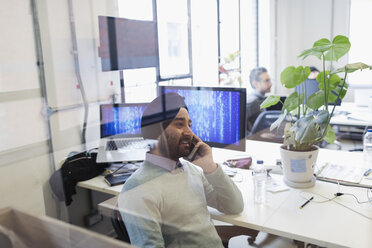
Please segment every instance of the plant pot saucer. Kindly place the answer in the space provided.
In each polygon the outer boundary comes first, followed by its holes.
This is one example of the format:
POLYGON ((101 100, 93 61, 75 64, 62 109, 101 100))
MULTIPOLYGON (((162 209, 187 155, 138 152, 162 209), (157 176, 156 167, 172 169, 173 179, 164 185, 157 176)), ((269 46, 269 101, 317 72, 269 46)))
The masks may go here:
POLYGON ((290 187, 297 188, 309 188, 314 186, 316 181, 316 178, 313 176, 311 180, 312 181, 306 182, 294 182, 290 181, 284 177, 283 178, 284 182, 290 187))

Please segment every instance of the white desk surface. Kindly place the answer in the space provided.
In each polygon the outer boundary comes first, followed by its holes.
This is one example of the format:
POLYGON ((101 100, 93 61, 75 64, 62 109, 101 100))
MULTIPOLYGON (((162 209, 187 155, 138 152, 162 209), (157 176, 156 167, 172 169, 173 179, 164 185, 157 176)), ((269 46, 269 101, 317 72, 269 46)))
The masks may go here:
MULTIPOLYGON (((355 103, 345 102, 347 103, 342 103, 341 106, 336 106, 335 110, 335 114, 332 118, 329 124, 336 125, 350 126, 359 127, 372 126, 372 119, 371 121, 372 114, 369 110, 368 107, 364 107, 356 106, 355 103), (349 113, 348 115, 342 114, 336 114, 341 111, 349 113), (359 116, 367 119, 363 120, 359 119, 355 118, 355 117, 359 116)), ((333 106, 331 106, 330 111, 332 110, 333 106)))
MULTIPOLYGON (((322 203, 315 202, 326 200, 317 194, 332 198, 334 193, 338 192, 351 193, 355 195, 362 201, 367 201, 366 189, 353 187, 339 186, 335 184, 317 181, 314 187, 306 189, 297 189, 291 188, 286 191, 275 193, 267 192, 267 201, 265 205, 254 204, 251 171, 247 170, 238 170, 238 174, 242 175, 243 181, 236 183, 243 195, 245 207, 243 212, 238 215, 225 215, 212 208, 209 209, 213 219, 266 232, 285 237, 328 247, 372 247, 372 204, 358 204, 352 196, 342 196, 333 201, 322 203), (314 195, 314 200, 302 209, 298 208, 306 201, 303 197, 309 197, 314 195), (343 204, 354 210, 371 218, 368 219, 337 203, 343 204)), ((217 163, 229 158, 247 155, 252 155, 254 159, 262 159, 268 162, 279 158, 279 144, 247 140, 247 153, 238 152, 221 149, 213 149, 214 158, 217 163)), ((321 149, 318 158, 318 162, 330 162, 352 166, 360 166, 362 162, 362 153, 352 153, 340 151, 321 149)), ((109 187, 101 176, 77 184, 81 187, 116 195, 120 193, 122 186, 109 187)), ((276 180, 282 180, 282 175, 271 175, 276 180)), ((364 179, 361 183, 372 184, 371 180, 364 179)), ((109 201, 114 202, 111 198, 109 201)))

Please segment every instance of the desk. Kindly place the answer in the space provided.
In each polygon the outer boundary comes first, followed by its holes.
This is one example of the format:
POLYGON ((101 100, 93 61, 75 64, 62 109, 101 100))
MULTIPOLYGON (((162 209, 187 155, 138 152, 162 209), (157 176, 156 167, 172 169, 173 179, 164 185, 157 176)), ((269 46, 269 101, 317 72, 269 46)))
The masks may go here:
MULTIPOLYGON (((366 189, 360 188, 340 186, 325 182, 317 181, 314 187, 302 190, 292 188, 287 191, 275 193, 268 192, 266 205, 254 204, 251 171, 245 170, 238 170, 244 180, 236 183, 243 195, 245 207, 243 212, 239 215, 225 215, 211 208, 209 210, 213 219, 293 239, 328 247, 371 247, 372 241, 372 221, 337 203, 342 204, 372 218, 372 204, 357 204, 354 198, 350 196, 343 196, 331 202, 319 203, 314 202, 323 199, 318 194, 331 198, 337 192, 352 193, 362 200, 366 200, 366 189), (315 199, 302 209, 298 209, 305 201, 302 196, 313 195, 315 199)), ((331 150, 320 149, 318 157, 319 162, 327 161, 343 165, 356 166, 362 164, 362 154, 331 150)), ((249 154, 258 159, 273 160, 279 157, 279 144, 247 140, 247 149, 249 154)), ((80 187, 96 190, 114 195, 119 195, 122 186, 108 187, 101 176, 90 180, 78 183, 80 187)), ((240 152, 221 149, 213 149, 214 158, 216 162, 221 162, 228 158, 244 155, 240 152)), ((282 180, 282 175, 271 175, 276 180, 282 180)), ((363 183, 367 184, 368 180, 364 179, 363 183)), ((110 200, 115 203, 115 198, 110 200)))
POLYGON ((266 142, 283 143, 283 132, 279 132, 276 130, 270 131, 270 127, 269 127, 255 133, 252 135, 247 137, 247 140, 266 141, 266 142))
MULTIPOLYGON (((368 107, 360 107, 355 105, 357 104, 348 102, 346 103, 342 103, 341 106, 336 106, 335 113, 331 120, 330 124, 333 125, 350 126, 363 128, 367 126, 372 126, 372 117, 371 119, 372 114, 369 110, 368 107), (363 117, 363 119, 359 119, 355 118, 358 116, 363 117), (342 114, 336 114, 338 113, 344 113, 342 114)), ((330 106, 330 111, 332 110, 333 106, 330 106)))

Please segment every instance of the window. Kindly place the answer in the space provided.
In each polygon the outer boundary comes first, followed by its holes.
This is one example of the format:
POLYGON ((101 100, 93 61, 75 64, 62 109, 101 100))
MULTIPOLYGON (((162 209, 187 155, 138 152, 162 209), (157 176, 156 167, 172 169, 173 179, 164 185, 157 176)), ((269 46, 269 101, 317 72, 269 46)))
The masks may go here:
POLYGON ((180 75, 190 75, 189 42, 188 24, 189 20, 188 13, 188 0, 162 0, 157 2, 157 10, 159 45, 160 73, 160 78, 165 78, 176 77, 180 75))
MULTIPOLYGON (((191 0, 192 42, 193 72, 194 84, 214 85, 219 85, 219 78, 220 76, 221 84, 229 84, 228 77, 235 79, 238 75, 242 81, 241 87, 247 87, 249 84, 249 74, 251 69, 257 66, 261 66, 270 67, 271 59, 270 18, 270 0, 261 1, 253 0, 246 1, 236 0, 209 0, 201 1, 191 0), (219 68, 219 58, 225 69, 231 72, 229 76, 221 72, 221 68, 219 68), (231 63, 224 63, 224 58, 237 54, 241 56, 236 56, 231 63), (226 80, 222 82, 221 78, 226 80)), ((236 82, 234 86, 240 86, 236 82)))
POLYGON ((191 0, 191 14, 192 36, 192 65, 194 85, 218 85, 218 48, 217 44, 218 39, 217 4, 217 0, 191 0))
POLYGON ((157 95, 157 80, 166 81, 164 84, 170 84, 174 83, 174 79, 181 78, 186 78, 182 80, 183 84, 191 84, 190 58, 189 53, 190 46, 189 41, 189 32, 188 25, 189 21, 188 10, 188 0, 164 0, 160 1, 152 0, 144 0, 138 1, 118 0, 119 17, 138 20, 153 20, 153 3, 156 1, 158 32, 159 68, 148 68, 124 70, 123 74, 125 89, 125 102, 149 102, 157 95))
MULTIPOLYGON (((170 85, 174 84, 181 85, 205 85, 210 86, 223 85, 219 82, 219 78, 228 77, 219 72, 219 57, 223 63, 223 59, 234 54, 237 55, 233 61, 224 65, 224 69, 230 72, 228 76, 234 80, 241 78, 242 83, 233 83, 225 81, 226 86, 236 86, 247 87, 249 83, 249 71, 256 66, 270 67, 270 59, 271 47, 269 23, 270 17, 270 0, 261 1, 253 0, 246 1, 236 0, 205 0, 201 1, 195 0, 163 0, 156 1, 158 28, 159 50, 159 77, 161 85, 170 85)), ((145 69, 129 70, 124 71, 125 91, 126 102, 141 101, 147 101, 155 96, 156 92, 148 95, 138 94, 145 89, 156 89, 156 70, 145 69), (149 74, 144 77, 144 73, 149 74)), ((149 20, 148 16, 152 16, 152 8, 146 7, 152 4, 153 0, 144 0, 138 1, 120 0, 119 5, 119 16, 134 19, 149 20)))

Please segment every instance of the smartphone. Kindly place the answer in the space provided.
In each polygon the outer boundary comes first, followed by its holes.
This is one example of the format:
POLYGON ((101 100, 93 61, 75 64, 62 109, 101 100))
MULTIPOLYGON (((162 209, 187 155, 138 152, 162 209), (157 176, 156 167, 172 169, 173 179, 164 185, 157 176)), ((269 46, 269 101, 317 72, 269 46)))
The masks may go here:
POLYGON ((191 143, 190 150, 191 150, 190 154, 186 157, 184 158, 189 161, 193 161, 195 158, 197 154, 198 149, 199 148, 194 146, 197 144, 197 141, 193 139, 191 143))

